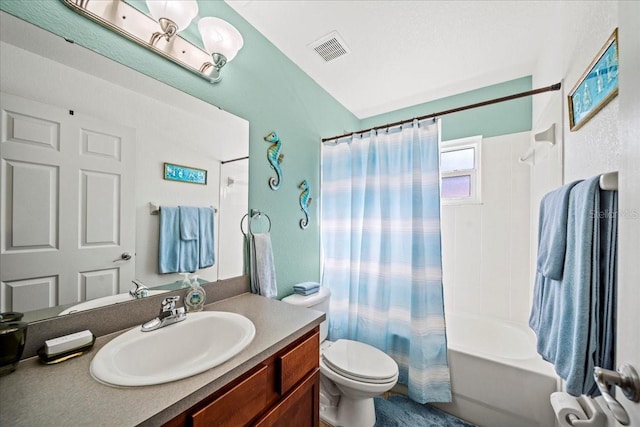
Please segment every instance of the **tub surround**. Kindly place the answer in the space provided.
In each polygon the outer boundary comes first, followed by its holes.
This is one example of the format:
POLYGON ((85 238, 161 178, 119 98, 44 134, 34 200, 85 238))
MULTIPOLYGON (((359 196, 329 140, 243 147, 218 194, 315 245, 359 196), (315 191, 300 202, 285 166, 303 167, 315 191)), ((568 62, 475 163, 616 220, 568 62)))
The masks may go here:
MULTIPOLYGON (((248 293, 244 293, 207 305, 204 310, 229 311, 247 316, 256 326, 256 335, 251 344, 234 358, 201 374, 182 380, 154 386, 125 388, 110 387, 94 381, 89 372, 89 366, 93 357, 100 348, 124 331, 99 337, 91 352, 83 356, 57 365, 47 366, 40 364, 35 357, 23 360, 14 373, 0 379, 0 394, 3 398, 1 422, 13 425, 115 425, 119 426, 136 425, 157 426, 171 420, 254 368, 258 364, 277 353, 318 326, 325 317, 323 313, 294 306, 248 293)), ((116 306, 109 309, 108 314, 121 308, 116 306)), ((152 304, 155 308, 152 315, 158 314, 156 304, 152 304)), ((172 343, 166 343, 169 351, 172 343)))

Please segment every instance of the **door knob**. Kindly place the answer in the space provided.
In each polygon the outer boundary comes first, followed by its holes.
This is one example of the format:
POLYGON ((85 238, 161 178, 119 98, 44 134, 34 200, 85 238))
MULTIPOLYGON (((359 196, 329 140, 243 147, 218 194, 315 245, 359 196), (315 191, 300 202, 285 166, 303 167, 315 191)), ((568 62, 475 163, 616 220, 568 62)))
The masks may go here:
POLYGON ((132 258, 132 254, 129 252, 123 252, 119 258, 115 260, 114 261, 114 262, 123 261, 127 261, 131 259, 132 258))
POLYGON ((607 405, 618 422, 623 425, 629 425, 630 421, 627 413, 620 403, 609 393, 609 385, 615 385, 621 388, 625 396, 630 400, 636 402, 640 402, 640 379, 634 368, 630 364, 625 364, 617 371, 608 370, 598 367, 594 367, 594 378, 599 389, 607 405))

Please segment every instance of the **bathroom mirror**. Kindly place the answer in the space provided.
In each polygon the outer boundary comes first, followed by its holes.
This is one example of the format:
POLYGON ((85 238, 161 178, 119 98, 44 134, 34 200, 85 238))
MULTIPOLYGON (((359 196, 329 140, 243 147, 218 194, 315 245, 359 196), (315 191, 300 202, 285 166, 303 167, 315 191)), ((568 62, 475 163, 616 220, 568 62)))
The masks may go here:
POLYGON ((4 12, 0 12, 2 117, 1 222, 2 227, 1 310, 25 312, 25 320, 33 321, 55 316, 71 306, 87 300, 117 302, 113 295, 127 295, 134 278, 150 288, 168 289, 182 287, 179 274, 158 274, 159 206, 209 206, 215 208, 215 265, 197 272, 201 280, 209 282, 243 275, 243 237, 239 224, 248 206, 248 122, 194 97, 4 12), (206 171, 206 184, 196 184, 165 178, 165 163, 206 171), (82 164, 71 173, 65 173, 70 156, 61 154, 69 139, 74 141, 71 151, 92 158, 89 163, 82 164), (102 164, 114 158, 123 170, 104 170, 102 164))

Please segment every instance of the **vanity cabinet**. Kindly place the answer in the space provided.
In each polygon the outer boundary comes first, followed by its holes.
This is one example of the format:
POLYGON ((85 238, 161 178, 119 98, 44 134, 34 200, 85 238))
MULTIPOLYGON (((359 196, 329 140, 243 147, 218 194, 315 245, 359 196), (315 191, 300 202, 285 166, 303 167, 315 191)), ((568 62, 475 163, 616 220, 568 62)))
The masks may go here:
POLYGON ((319 426, 319 330, 318 326, 312 331, 260 363, 255 367, 164 425, 170 427, 182 426, 205 427, 213 426, 220 427, 257 426, 261 427, 280 426, 319 426))

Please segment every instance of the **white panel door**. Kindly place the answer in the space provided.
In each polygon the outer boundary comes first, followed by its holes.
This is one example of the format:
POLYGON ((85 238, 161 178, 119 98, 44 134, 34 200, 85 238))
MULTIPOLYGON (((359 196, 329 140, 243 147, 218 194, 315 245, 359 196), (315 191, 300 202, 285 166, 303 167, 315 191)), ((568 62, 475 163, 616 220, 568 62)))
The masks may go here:
POLYGON ((134 275, 135 233, 134 177, 135 169, 135 130, 111 124, 57 107, 43 104, 2 92, 1 96, 0 139, 1 154, 0 177, 1 200, 0 219, 0 276, 1 280, 0 307, 2 311, 27 311, 87 300, 126 291, 134 275), (124 252, 133 255, 127 260, 121 258, 124 252))

